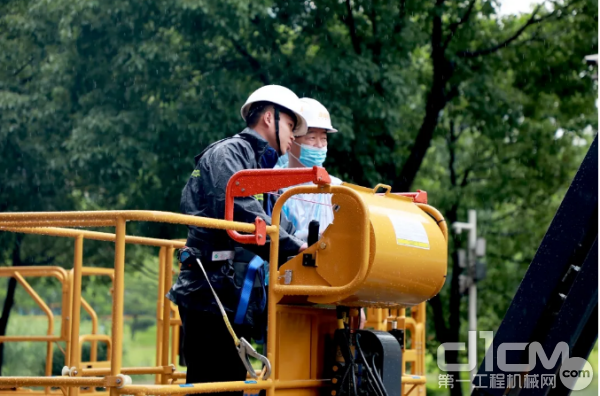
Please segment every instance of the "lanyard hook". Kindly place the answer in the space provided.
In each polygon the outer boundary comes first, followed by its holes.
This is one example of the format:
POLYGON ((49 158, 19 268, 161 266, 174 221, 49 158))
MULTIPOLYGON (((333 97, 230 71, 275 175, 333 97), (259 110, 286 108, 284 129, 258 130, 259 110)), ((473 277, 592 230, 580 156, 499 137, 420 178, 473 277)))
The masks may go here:
POLYGON ((269 360, 264 356, 259 354, 243 337, 239 339, 239 343, 237 346, 239 356, 247 371, 253 379, 259 379, 255 371, 250 362, 249 357, 253 357, 262 362, 264 366, 262 379, 264 380, 268 379, 271 373, 271 365, 269 360))

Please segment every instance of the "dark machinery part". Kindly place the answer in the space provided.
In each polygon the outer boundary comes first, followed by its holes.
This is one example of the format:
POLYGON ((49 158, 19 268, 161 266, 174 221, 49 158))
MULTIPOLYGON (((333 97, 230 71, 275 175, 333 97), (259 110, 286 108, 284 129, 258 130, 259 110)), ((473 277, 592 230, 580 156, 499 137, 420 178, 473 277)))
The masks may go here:
MULTIPOLYGON (((308 232, 307 245, 311 246, 318 242, 319 238, 319 231, 320 225, 318 220, 312 220, 309 224, 308 228, 308 232)), ((304 267, 305 266, 316 267, 316 261, 312 254, 303 254, 303 259, 302 263, 304 267)))
MULTIPOLYGON (((552 367, 546 368, 536 354, 535 367, 525 374, 555 376, 556 386, 537 387, 496 388, 490 387, 491 375, 522 375, 526 373, 502 371, 498 366, 498 347, 506 343, 539 343, 548 358, 553 354, 558 343, 565 342, 569 347, 569 357, 587 358, 597 339, 598 331, 598 169, 598 145, 596 137, 573 181, 546 234, 490 346, 493 358, 489 349, 479 369, 473 394, 500 396, 505 394, 522 396, 553 395, 568 395, 571 391, 564 386, 559 378, 560 358, 552 367), (492 371, 485 371, 486 364, 491 365, 492 371)), ((520 364, 529 363, 529 348, 506 354, 506 364, 520 364)))
POLYGON ((319 239, 319 233, 320 225, 319 221, 315 220, 311 220, 309 224, 308 229, 308 233, 307 242, 308 246, 310 246, 316 243, 319 239))
POLYGON ((381 331, 361 330, 351 331, 348 327, 336 330, 334 337, 337 352, 336 360, 332 368, 332 387, 329 394, 352 396, 401 396, 402 351, 397 339, 389 333, 381 331))
POLYGON ((405 334, 404 330, 398 329, 393 329, 388 332, 395 338, 396 338, 402 350, 406 349, 405 348, 404 340, 405 334))

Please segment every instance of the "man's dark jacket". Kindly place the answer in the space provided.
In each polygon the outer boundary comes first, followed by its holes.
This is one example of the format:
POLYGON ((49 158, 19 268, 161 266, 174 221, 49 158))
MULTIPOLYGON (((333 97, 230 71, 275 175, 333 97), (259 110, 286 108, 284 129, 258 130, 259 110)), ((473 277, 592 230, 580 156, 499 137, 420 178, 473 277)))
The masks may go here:
MULTIPOLYGON (((269 143, 254 130, 247 128, 240 133, 212 144, 199 155, 195 157, 196 167, 182 192, 181 211, 186 214, 223 220, 225 212, 225 193, 227 184, 231 176, 241 170, 262 168, 268 153, 269 143)), ((263 247, 249 244, 242 245, 235 242, 227 235, 227 231, 190 226, 186 245, 206 252, 228 250, 236 250, 235 260, 220 261, 204 265, 212 284, 230 317, 235 314, 248 258, 256 254, 268 261, 270 240, 263 247)), ((218 307, 201 271, 183 269, 167 297, 178 305, 186 308, 220 314, 218 307)), ((272 221, 263 208, 263 198, 259 197, 234 198, 234 221, 253 223, 257 216, 265 220, 268 226, 272 221)), ((282 216, 282 223, 280 233, 280 257, 285 258, 298 253, 303 241, 293 236, 293 226, 282 216)), ((253 324, 253 314, 261 310, 251 298, 245 323, 253 324)))

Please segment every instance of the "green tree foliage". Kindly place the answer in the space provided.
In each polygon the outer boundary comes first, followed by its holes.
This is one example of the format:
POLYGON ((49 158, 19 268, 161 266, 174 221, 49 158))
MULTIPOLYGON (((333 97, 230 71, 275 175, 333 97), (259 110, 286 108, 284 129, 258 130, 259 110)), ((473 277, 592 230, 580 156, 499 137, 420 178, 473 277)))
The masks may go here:
MULTIPOLYGON (((466 220, 467 209, 477 209, 479 216, 479 234, 487 239, 488 278, 481 283, 478 299, 481 330, 496 330, 576 170, 597 130, 591 72, 582 61, 584 54, 590 51, 589 41, 581 40, 581 32, 594 30, 596 5, 582 3, 552 24, 540 22, 539 27, 527 39, 521 38, 513 46, 485 55, 471 57, 475 52, 458 53, 462 63, 457 63, 456 74, 461 74, 466 82, 460 85, 456 99, 449 103, 441 116, 432 144, 416 182, 431 194, 434 205, 442 210, 449 224, 466 220), (567 23, 578 28, 571 30, 561 28, 567 23)), ((450 246, 451 262, 449 286, 431 302, 430 341, 428 348, 434 352, 439 343, 466 338, 466 301, 460 294, 457 249, 465 244, 460 238, 453 236, 450 246)), ((495 24, 487 21, 472 39, 474 48, 488 42, 492 49, 497 45, 493 37, 502 37, 495 24)), ((507 19, 507 30, 518 31, 517 26, 526 26, 534 17, 528 16, 520 19, 507 19)))
MULTIPOLYGON (((479 209, 483 235, 488 239, 490 279, 483 283, 481 323, 496 327, 596 129, 595 84, 582 57, 597 52, 597 4, 590 0, 560 0, 548 2, 521 16, 499 16, 496 1, 478 0, 385 1, 381 0, 266 1, 140 0, 9 0, 0 4, 0 210, 20 211, 76 209, 146 209, 178 211, 180 192, 193 166, 192 157, 214 140, 239 132, 243 127, 238 109, 251 91, 266 83, 287 85, 300 95, 318 98, 331 110, 333 123, 341 132, 331 137, 327 167, 333 174, 360 185, 391 184, 396 191, 421 188, 429 190, 431 203, 442 210, 449 223, 465 218, 467 209, 479 209)), ((455 252, 462 241, 452 240, 449 283, 438 298, 432 300, 432 333, 437 341, 459 339, 462 312, 455 252)), ((33 253, 47 239, 26 237, 26 243, 2 234, 1 263, 33 262, 53 258, 63 264, 53 244, 34 260, 19 250, 21 245, 33 253)), ((170 238, 185 236, 185 228, 140 225, 127 227, 130 231, 170 238)), ((85 242, 90 264, 111 266, 112 249, 85 242)), ((127 251, 134 268, 141 269, 147 250, 127 251)))

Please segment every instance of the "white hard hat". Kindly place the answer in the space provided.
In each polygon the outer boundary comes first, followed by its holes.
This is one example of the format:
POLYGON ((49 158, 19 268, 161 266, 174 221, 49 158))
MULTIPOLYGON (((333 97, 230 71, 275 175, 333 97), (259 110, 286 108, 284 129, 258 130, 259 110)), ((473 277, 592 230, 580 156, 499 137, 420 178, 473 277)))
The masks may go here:
POLYGON ((327 133, 334 133, 339 131, 332 127, 329 111, 317 100, 310 98, 301 98, 300 101, 302 104, 301 112, 306 120, 308 128, 319 128, 327 130, 327 133))
POLYGON ((307 123, 301 112, 301 107, 302 105, 297 95, 289 89, 278 85, 267 85, 258 89, 251 94, 241 109, 241 114, 243 119, 246 120, 251 104, 259 102, 271 102, 289 110, 295 114, 296 118, 296 124, 294 130, 294 136, 304 136, 307 132, 307 123))

